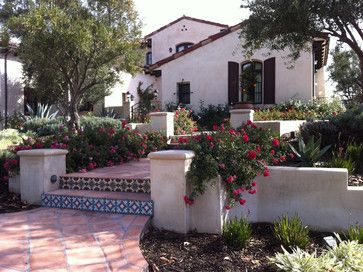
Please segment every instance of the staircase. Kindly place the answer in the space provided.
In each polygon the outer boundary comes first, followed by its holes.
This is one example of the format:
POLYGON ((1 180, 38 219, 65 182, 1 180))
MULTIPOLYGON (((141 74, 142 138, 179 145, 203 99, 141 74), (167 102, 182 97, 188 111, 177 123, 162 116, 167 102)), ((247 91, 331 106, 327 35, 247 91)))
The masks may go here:
POLYGON ((146 159, 128 163, 112 167, 100 168, 87 173, 72 173, 60 177, 60 189, 42 194, 42 206, 46 207, 70 209, 109 213, 140 215, 153 216, 153 201, 151 200, 150 193, 149 161, 146 159))

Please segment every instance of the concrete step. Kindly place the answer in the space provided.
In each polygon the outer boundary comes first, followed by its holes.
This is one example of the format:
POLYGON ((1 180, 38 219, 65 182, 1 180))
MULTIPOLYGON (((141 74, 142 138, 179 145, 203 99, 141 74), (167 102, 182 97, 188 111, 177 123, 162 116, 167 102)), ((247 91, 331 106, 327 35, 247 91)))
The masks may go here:
POLYGON ((150 194, 150 178, 124 177, 116 177, 104 176, 95 174, 87 176, 88 175, 69 174, 64 176, 60 176, 60 189, 84 190, 99 191, 120 192, 139 193, 143 193, 150 194))
POLYGON ((153 202, 151 199, 149 194, 141 193, 115 192, 84 190, 61 189, 42 194, 42 207, 60 208, 82 210, 99 212, 123 214, 143 215, 152 216, 153 214, 153 202))

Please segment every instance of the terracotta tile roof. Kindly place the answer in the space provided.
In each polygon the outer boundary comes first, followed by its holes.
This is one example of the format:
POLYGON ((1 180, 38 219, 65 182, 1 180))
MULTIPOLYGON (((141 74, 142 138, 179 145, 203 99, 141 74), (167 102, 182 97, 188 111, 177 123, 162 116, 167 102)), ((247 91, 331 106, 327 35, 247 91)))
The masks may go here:
POLYGON ((228 28, 228 25, 224 24, 222 24, 205 20, 195 18, 187 16, 183 15, 185 16, 183 16, 168 24, 145 36, 145 40, 146 39, 161 31, 178 22, 184 19, 193 21, 206 24, 217 26, 223 28, 228 28))
POLYGON ((229 27, 226 29, 207 38, 180 52, 178 52, 153 64, 148 67, 149 70, 153 70, 167 63, 187 54, 197 49, 215 41, 239 29, 246 24, 246 21, 243 21, 243 22, 233 26, 229 27))

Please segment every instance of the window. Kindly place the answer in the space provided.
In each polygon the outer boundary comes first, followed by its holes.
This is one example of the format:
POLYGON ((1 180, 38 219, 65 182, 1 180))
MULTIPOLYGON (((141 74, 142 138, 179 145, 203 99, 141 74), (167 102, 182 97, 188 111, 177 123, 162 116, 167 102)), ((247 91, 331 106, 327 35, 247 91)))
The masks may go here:
POLYGON ((146 65, 151 65, 152 63, 152 52, 148 52, 147 54, 146 52, 146 65))
POLYGON ((246 102, 250 102, 256 104, 262 104, 262 63, 257 61, 249 62, 241 64, 241 92, 240 101, 246 102))
POLYGON ((192 44, 194 43, 183 43, 176 46, 176 52, 180 52, 194 45, 192 44))
POLYGON ((190 93, 191 95, 190 88, 190 83, 189 83, 181 82, 183 83, 178 83, 178 103, 185 104, 190 104, 190 93))

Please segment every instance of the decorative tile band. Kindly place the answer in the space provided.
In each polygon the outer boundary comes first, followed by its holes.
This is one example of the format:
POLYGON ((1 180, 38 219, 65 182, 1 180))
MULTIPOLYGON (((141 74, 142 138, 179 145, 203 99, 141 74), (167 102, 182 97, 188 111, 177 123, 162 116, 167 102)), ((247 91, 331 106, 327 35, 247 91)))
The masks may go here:
POLYGON ((57 208, 84 210, 98 212, 112 213, 123 214, 144 215, 151 216, 153 215, 153 201, 151 200, 146 201, 134 200, 120 200, 101 198, 97 198, 78 196, 57 195, 49 194, 42 194, 42 206, 46 207, 57 208))
POLYGON ((141 193, 145 193, 150 194, 150 179, 134 179, 102 178, 84 177, 60 176, 60 189, 86 190, 101 191, 124 192, 141 193))

